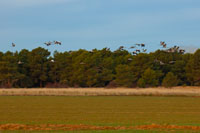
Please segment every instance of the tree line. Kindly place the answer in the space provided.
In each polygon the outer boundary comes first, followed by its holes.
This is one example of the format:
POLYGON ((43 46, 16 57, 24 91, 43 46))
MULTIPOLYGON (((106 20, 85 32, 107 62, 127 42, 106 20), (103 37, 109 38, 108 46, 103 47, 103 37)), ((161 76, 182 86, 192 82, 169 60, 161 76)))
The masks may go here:
POLYGON ((164 50, 159 50, 149 53, 140 53, 136 55, 133 54, 127 50, 123 49, 119 49, 112 51, 108 48, 104 48, 100 50, 94 49, 89 51, 82 49, 74 51, 59 52, 55 51, 52 56, 49 50, 39 47, 30 51, 26 49, 14 52, 6 51, 8 52, 0 52, 0 88, 9 88, 13 87, 18 88, 47 87, 121 87, 139 87, 143 88, 161 86, 167 87, 178 86, 196 86, 200 85, 200 48, 194 53, 190 53, 168 52, 164 50))

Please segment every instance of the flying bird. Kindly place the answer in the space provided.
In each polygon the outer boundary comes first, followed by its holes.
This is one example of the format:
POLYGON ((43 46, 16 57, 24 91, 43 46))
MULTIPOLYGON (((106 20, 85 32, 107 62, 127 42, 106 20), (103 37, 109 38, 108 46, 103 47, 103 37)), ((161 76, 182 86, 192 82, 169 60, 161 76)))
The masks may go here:
POLYGON ((157 59, 155 59, 154 62, 159 63, 161 65, 165 65, 165 63, 157 59))
POLYGON ((169 64, 173 64, 177 61, 169 61, 169 64))
POLYGON ((46 42, 43 44, 47 44, 45 45, 49 46, 53 43, 49 41, 50 42, 46 42))
POLYGON ((174 49, 172 48, 170 48, 165 51, 171 53, 174 52, 174 49))
POLYGON ((147 50, 148 49, 143 49, 143 52, 146 52, 147 50))
POLYGON ((124 46, 120 46, 119 49, 119 50, 123 50, 124 48, 124 46))
POLYGON ((61 45, 63 43, 60 41, 54 41, 54 45, 55 44, 61 45))
POLYGON ((83 62, 79 63, 82 65, 85 65, 85 63, 83 62))
POLYGON ((135 47, 136 46, 132 46, 128 49, 134 49, 135 47))
POLYGON ((138 49, 135 51, 140 53, 141 51, 138 49))
POLYGON ((167 44, 163 41, 161 41, 160 44, 163 48, 166 48, 167 44))
POLYGON ((185 50, 184 49, 180 49, 179 52, 179 53, 184 54, 185 52, 185 50))
POLYGON ((130 61, 134 60, 132 58, 128 58, 129 62, 130 61))
POLYGON ((12 43, 12 47, 15 47, 17 45, 14 43, 12 43))
POLYGON ((56 61, 52 59, 49 61, 53 63, 56 61))
POLYGON ((131 52, 134 54, 132 55, 137 55, 137 52, 135 51, 131 52))
POLYGON ((141 45, 140 43, 141 47, 145 47, 145 44, 142 43, 141 45))
POLYGON ((166 64, 161 61, 159 61, 160 65, 164 65, 166 64))
POLYGON ((19 65, 23 64, 23 62, 19 61, 18 62, 19 65))
POLYGON ((137 44, 139 43, 135 44, 136 46, 140 46, 142 44, 137 44))

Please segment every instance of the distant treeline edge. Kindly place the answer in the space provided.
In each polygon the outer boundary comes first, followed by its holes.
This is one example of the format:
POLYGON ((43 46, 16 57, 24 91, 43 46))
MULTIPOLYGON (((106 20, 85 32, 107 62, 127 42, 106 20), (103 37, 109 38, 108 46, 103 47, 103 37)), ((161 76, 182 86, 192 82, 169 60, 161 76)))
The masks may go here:
POLYGON ((127 50, 119 49, 112 51, 108 48, 104 48, 100 50, 94 49, 89 51, 82 49, 75 51, 71 51, 61 52, 55 51, 52 57, 50 52, 46 49, 39 47, 30 51, 26 49, 24 49, 18 52, 0 52, 0 88, 23 88, 50 87, 55 88, 78 87, 128 87, 151 87, 162 86, 166 87, 179 86, 200 86, 200 49, 193 53, 168 52, 164 50, 159 50, 149 53, 140 53, 135 55, 127 50))

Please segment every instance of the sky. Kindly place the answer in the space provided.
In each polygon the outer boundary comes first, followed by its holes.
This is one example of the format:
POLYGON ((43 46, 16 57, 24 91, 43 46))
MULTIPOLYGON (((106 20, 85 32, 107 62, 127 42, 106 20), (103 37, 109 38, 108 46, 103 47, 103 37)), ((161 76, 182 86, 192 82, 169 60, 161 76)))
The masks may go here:
POLYGON ((24 49, 31 50, 40 46, 50 50, 48 51, 66 51, 82 49, 91 50, 96 48, 101 49, 105 47, 111 48, 111 50, 115 50, 120 46, 129 47, 137 43, 145 43, 149 52, 154 51, 162 47, 159 46, 160 41, 165 41, 170 46, 178 45, 183 48, 185 48, 187 52, 192 52, 199 48, 200 48, 200 0, 0 0, 0 51, 14 51, 24 49), (55 40, 62 41, 62 46, 51 46, 49 47, 45 46, 44 42, 49 41, 53 41, 55 40), (15 48, 11 47, 12 41, 16 44, 15 48))

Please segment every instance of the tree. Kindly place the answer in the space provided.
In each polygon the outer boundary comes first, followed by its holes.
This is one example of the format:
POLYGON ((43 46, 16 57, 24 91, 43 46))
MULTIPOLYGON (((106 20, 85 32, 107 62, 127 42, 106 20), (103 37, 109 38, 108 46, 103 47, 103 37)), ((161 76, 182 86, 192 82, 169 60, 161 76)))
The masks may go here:
POLYGON ((168 73, 173 73, 178 80, 179 81, 177 85, 200 85, 200 49, 193 54, 188 53, 184 54, 177 51, 173 52, 168 52, 164 50, 159 50, 149 53, 145 53, 133 54, 122 47, 112 52, 109 48, 104 48, 100 50, 94 49, 90 51, 82 49, 76 51, 54 52, 53 56, 50 56, 50 52, 46 49, 39 47, 30 51, 24 49, 19 52, 0 52, 0 86, 17 87, 44 87, 48 83, 50 85, 74 87, 104 87, 108 85, 113 86, 136 87, 152 87, 162 85, 164 85, 164 79, 167 80, 168 73))
POLYGON ((178 77, 177 79, 177 75, 176 77, 172 72, 169 72, 165 77, 163 80, 162 85, 162 86, 166 87, 170 87, 177 86, 179 82, 178 77))
POLYGON ((29 61, 30 75, 32 80, 35 86, 43 87, 45 82, 47 82, 48 76, 48 67, 49 61, 48 63, 48 58, 50 54, 51 53, 47 50, 43 48, 39 47, 40 48, 33 49, 30 53, 28 58, 30 62, 29 61))
POLYGON ((24 49, 22 50, 21 50, 17 56, 17 62, 21 62, 22 63, 18 63, 17 71, 19 72, 21 76, 20 77, 18 81, 17 82, 17 86, 24 88, 24 87, 29 88, 27 87, 32 87, 33 85, 33 84, 30 74, 29 59, 28 59, 30 52, 28 50, 24 49))
POLYGON ((57 83, 68 85, 68 84, 65 80, 69 78, 69 75, 68 74, 70 73, 71 67, 70 65, 72 64, 71 57, 69 52, 65 52, 63 53, 55 51, 54 53, 54 57, 50 57, 49 60, 50 63, 49 64, 50 70, 49 68, 48 75, 50 82, 58 84, 57 83))
POLYGON ((186 67, 186 74, 188 79, 192 86, 193 85, 198 85, 199 87, 200 83, 200 49, 198 49, 194 54, 193 56, 189 61, 186 67))
POLYGON ((116 77, 115 82, 120 86, 127 87, 131 87, 133 84, 133 74, 130 67, 127 65, 118 65, 116 68, 116 77))
POLYGON ((142 76, 142 75, 146 69, 152 67, 153 65, 153 60, 152 56, 151 56, 147 54, 142 53, 136 56, 134 56, 133 60, 130 64, 131 70, 133 74, 133 82, 136 83, 137 83, 137 82, 142 76))
POLYGON ((171 72, 176 75, 179 80, 179 84, 182 85, 185 83, 186 83, 187 78, 186 77, 185 66, 186 68, 186 62, 183 60, 179 60, 175 62, 175 65, 174 63, 171 69, 171 72))
POLYGON ((143 78, 140 78, 137 83, 138 87, 143 88, 147 87, 146 86, 146 84, 143 78))
POLYGON ((139 79, 137 84, 142 87, 153 87, 157 86, 159 82, 158 81, 158 76, 157 76, 155 71, 149 68, 147 69, 146 69, 144 73, 140 79, 139 79))
POLYGON ((6 87, 14 87, 14 84, 19 80, 20 76, 21 76, 17 70, 17 61, 16 57, 13 53, 8 51, 9 52, 7 52, 3 55, 1 60, 0 63, 0 81, 1 85, 5 86, 6 87))

